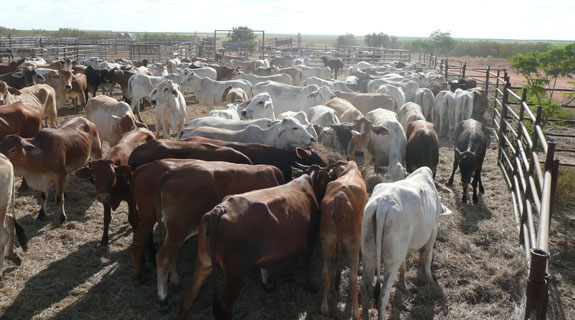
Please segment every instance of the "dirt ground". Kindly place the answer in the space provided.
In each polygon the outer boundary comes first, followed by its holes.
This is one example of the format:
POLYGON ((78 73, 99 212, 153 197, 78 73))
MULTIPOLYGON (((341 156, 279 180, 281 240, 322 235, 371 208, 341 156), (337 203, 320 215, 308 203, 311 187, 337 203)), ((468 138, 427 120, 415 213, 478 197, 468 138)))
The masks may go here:
MULTIPOLYGON (((169 311, 161 314, 156 297, 156 275, 150 264, 143 285, 136 286, 132 278, 132 232, 127 220, 127 206, 123 203, 114 214, 110 227, 110 244, 106 247, 99 246, 103 217, 102 205, 96 201, 94 187, 87 181, 72 177, 66 191, 66 206, 69 222, 61 226, 58 221, 58 210, 52 193, 49 197, 48 216, 45 222, 36 221, 39 193, 31 191, 17 193, 15 202, 16 215, 30 237, 28 252, 17 251, 23 261, 19 268, 7 260, 3 268, 0 283, 0 319, 175 319, 180 295, 190 278, 194 264, 197 240, 193 237, 182 248, 178 264, 182 282, 179 288, 170 287, 169 311)), ((521 318, 526 272, 523 252, 518 240, 518 231, 511 204, 511 198, 496 162, 496 144, 490 144, 485 162, 483 179, 486 192, 477 205, 461 204, 462 189, 457 183, 451 191, 445 184, 451 172, 453 157, 452 144, 443 139, 436 177, 444 203, 454 213, 441 216, 432 269, 436 283, 426 284, 417 268, 418 255, 411 254, 408 260, 407 287, 395 286, 387 311, 389 319, 517 319, 521 318)), ((306 293, 301 288, 303 279, 297 258, 277 266, 272 272, 277 277, 277 290, 266 294, 259 282, 259 273, 256 269, 246 277, 242 291, 234 307, 234 319, 351 319, 349 291, 349 269, 345 269, 339 294, 332 289, 330 296, 331 316, 323 317, 320 312, 321 294, 306 293)), ((562 297, 558 302, 550 301, 551 308, 558 316, 553 319, 575 319, 575 296, 573 292, 573 272, 553 275, 552 290, 562 297)), ((188 319, 212 319, 212 283, 209 278, 190 314, 188 319)), ((573 253, 573 242, 563 238, 565 243, 552 243, 554 254, 558 252, 555 248, 567 245, 570 250, 564 250, 552 258, 551 266, 574 270, 572 261, 561 259, 573 253)), ((321 286, 321 249, 316 246, 312 278, 316 285, 321 286)), ((209 108, 192 104, 188 102, 188 120, 207 114, 209 108)), ((143 113, 146 122, 154 131, 153 110, 147 108, 143 113)), ((78 115, 65 107, 59 111, 61 118, 68 119, 78 115)), ((566 218, 565 226, 573 226, 572 218, 566 218)), ((223 286, 223 280, 218 270, 218 286, 223 286)), ((558 231, 567 234, 567 230, 559 227, 558 231)), ((378 313, 371 309, 371 319, 378 313)))

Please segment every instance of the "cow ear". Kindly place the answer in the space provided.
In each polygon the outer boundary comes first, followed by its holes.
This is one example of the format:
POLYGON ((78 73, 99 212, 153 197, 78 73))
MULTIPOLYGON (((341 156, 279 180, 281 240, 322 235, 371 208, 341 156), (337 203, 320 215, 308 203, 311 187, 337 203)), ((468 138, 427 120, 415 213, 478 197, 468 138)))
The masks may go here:
POLYGON ((134 120, 132 115, 128 114, 126 114, 119 120, 119 124, 121 129, 123 133, 131 131, 135 126, 135 120, 134 120))
POLYGON ((147 125, 144 123, 137 121, 135 123, 136 127, 141 128, 143 128, 148 129, 147 125))
POLYGON ((302 148, 298 147, 297 147, 295 151, 298 158, 304 160, 309 158, 311 154, 311 152, 302 148))
POLYGON ((383 126, 372 126, 371 130, 376 134, 381 135, 389 135, 390 133, 389 129, 383 126))
POLYGON ((76 176, 82 179, 87 180, 91 177, 92 173, 92 169, 88 167, 83 167, 79 169, 75 172, 75 174, 76 176))
POLYGON ((150 95, 151 96, 153 96, 157 94, 157 89, 153 89, 153 90, 150 95))
POLYGON ((300 176, 304 173, 303 170, 293 167, 291 167, 292 171, 292 179, 298 178, 300 176))
POLYGON ((24 75, 23 71, 20 71, 12 73, 12 76, 18 78, 22 78, 24 75))
POLYGON ((318 96, 319 95, 319 91, 315 91, 307 95, 307 98, 313 98, 318 96))
POLYGON ((21 95, 21 91, 15 88, 9 87, 8 89, 8 93, 9 92, 14 95, 21 95))
POLYGON ((23 146, 24 150, 32 156, 40 156, 43 154, 41 150, 35 146, 30 144, 26 144, 24 145, 23 146))

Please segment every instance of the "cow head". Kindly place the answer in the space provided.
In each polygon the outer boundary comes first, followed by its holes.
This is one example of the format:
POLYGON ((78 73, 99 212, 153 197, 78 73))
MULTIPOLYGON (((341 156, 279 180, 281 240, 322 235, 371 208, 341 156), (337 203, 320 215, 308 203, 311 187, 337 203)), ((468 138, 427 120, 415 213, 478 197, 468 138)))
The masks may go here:
POLYGON ((322 139, 321 143, 333 149, 342 155, 349 160, 350 156, 349 151, 352 138, 360 133, 353 129, 353 124, 349 123, 330 124, 330 127, 326 127, 322 129, 322 139))
POLYGON ((294 149, 301 146, 306 147, 316 140, 313 137, 301 124, 298 120, 290 117, 286 117, 279 122, 273 126, 275 132, 274 135, 274 146, 281 149, 294 149))
POLYGON ((228 86, 224 91, 222 97, 221 102, 225 102, 227 99, 228 94, 229 92, 232 88, 232 86, 228 86))
POLYGON ((34 157, 38 156, 42 156, 42 151, 37 147, 28 141, 28 140, 17 135, 12 134, 5 137, 0 143, 0 152, 7 156, 14 166, 18 166, 18 165, 26 162, 27 157, 31 156, 34 157))
POLYGON ((42 75, 38 74, 35 66, 25 66, 19 71, 13 73, 12 76, 16 78, 24 78, 25 84, 25 86, 32 86, 36 84, 36 78, 40 81, 44 81, 45 79, 42 75))
POLYGON ((457 148, 455 148, 455 158, 459 165, 461 175, 461 179, 462 185, 465 191, 471 180, 473 174, 475 165, 476 155, 473 151, 467 150, 462 152, 457 148))
POLYGON ((116 186, 117 182, 116 167, 112 161, 107 159, 101 159, 90 162, 88 166, 82 168, 76 171, 75 175, 82 179, 90 180, 95 186, 97 193, 97 200, 104 204, 110 204, 112 190, 116 186))
POLYGON ((329 164, 325 157, 312 150, 308 150, 297 147, 295 151, 298 159, 298 163, 306 165, 311 165, 315 164, 320 166, 325 167, 329 164))
POLYGON ((313 189, 318 203, 321 202, 325 194, 327 188, 327 184, 330 182, 330 178, 326 168, 323 168, 317 165, 313 165, 309 166, 302 165, 296 162, 294 167, 292 167, 292 177, 296 178, 300 177, 305 174, 313 189))
POLYGON ((163 80, 158 87, 153 90, 151 94, 152 99, 151 101, 152 105, 161 105, 167 103, 168 99, 173 99, 178 97, 180 93, 180 89, 178 85, 170 80, 163 80))
POLYGON ((56 81, 59 81, 62 86, 66 89, 71 89, 72 87, 72 80, 74 77, 72 70, 67 69, 69 70, 60 70, 57 72, 50 72, 48 75, 50 78, 56 81))
POLYGON ((250 100, 248 104, 241 112, 241 117, 247 119, 253 119, 268 118, 272 120, 275 120, 274 110, 272 100, 270 96, 266 91, 255 96, 250 100))

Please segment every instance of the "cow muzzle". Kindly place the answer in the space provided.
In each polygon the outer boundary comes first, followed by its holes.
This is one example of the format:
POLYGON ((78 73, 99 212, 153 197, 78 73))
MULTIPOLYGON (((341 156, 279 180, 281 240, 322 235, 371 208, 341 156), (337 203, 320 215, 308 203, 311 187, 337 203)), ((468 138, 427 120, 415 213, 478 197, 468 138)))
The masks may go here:
POLYGON ((154 106, 157 105, 157 101, 155 100, 151 100, 151 104, 154 106))
POLYGON ((66 90, 67 89, 71 89, 73 87, 70 85, 65 85, 66 90))

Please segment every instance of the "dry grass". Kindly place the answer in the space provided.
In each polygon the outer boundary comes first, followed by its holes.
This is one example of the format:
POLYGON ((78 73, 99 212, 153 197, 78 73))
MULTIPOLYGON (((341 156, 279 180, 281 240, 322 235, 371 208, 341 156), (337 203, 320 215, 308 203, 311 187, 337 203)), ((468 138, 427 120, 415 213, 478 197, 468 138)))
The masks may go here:
MULTIPOLYGON (((155 272, 145 272, 143 285, 135 286, 131 277, 132 267, 132 234, 127 221, 127 207, 123 203, 114 214, 110 229, 110 243, 107 248, 98 245, 102 230, 102 206, 95 201, 94 188, 88 183, 72 176, 65 199, 69 222, 63 226, 59 226, 56 206, 53 197, 49 197, 48 218, 46 222, 36 222, 35 217, 39 208, 36 192, 18 192, 16 200, 16 209, 19 219, 30 236, 29 252, 23 253, 18 249, 23 261, 19 268, 9 262, 5 263, 0 288, 0 319, 173 319, 177 313, 177 302, 184 286, 189 281, 195 259, 196 240, 192 239, 183 247, 178 264, 183 283, 180 288, 170 288, 170 311, 164 314, 160 313, 156 300, 155 272)), ((436 283, 426 285, 416 267, 417 255, 410 255, 406 288, 397 287, 393 292, 388 314, 391 319, 503 319, 518 318, 521 314, 525 269, 522 250, 518 244, 518 234, 511 207, 511 199, 495 162, 496 150, 493 144, 488 151, 484 171, 485 195, 477 206, 460 203, 461 187, 455 187, 452 194, 445 185, 450 173, 453 154, 451 143, 443 141, 437 177, 444 203, 454 211, 452 215, 441 216, 432 269, 436 283)), ((253 271, 246 277, 241 295, 234 307, 235 319, 325 319, 320 315, 321 294, 308 294, 301 289, 302 276, 297 258, 277 267, 272 271, 277 277, 277 291, 267 294, 259 283, 259 272, 253 271)), ((348 280, 350 271, 346 268, 339 296, 331 293, 332 319, 347 319, 351 318, 348 280)), ((211 305, 213 284, 210 278, 202 290, 189 318, 194 319, 212 319, 211 305)), ((321 251, 318 246, 315 252, 312 278, 316 285, 321 285, 321 251)), ((207 114, 207 108, 196 105, 188 105, 189 118, 207 114)), ((563 311, 567 318, 575 318, 573 301, 563 304, 563 311)), ((148 109, 143 114, 147 124, 153 124, 153 111, 148 109)), ((572 288, 573 274, 564 274, 565 280, 572 288)), ((222 287, 221 271, 217 283, 222 287)), ((560 294, 568 288, 560 286, 560 294)), ((66 114, 65 119, 76 115, 66 114)), ((372 309, 372 318, 377 313, 372 309)))

